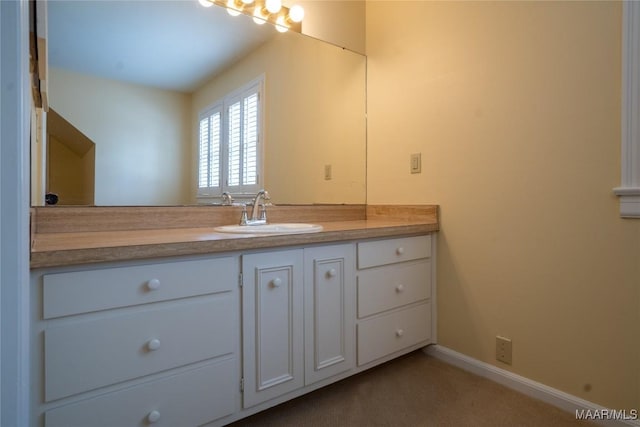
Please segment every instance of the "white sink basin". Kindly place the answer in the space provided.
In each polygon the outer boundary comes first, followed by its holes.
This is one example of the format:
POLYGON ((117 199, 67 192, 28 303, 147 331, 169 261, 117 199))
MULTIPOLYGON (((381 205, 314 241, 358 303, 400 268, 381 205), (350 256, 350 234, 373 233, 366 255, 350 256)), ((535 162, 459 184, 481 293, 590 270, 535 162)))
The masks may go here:
POLYGON ((216 232, 242 234, 294 234, 318 232, 323 230, 323 227, 320 225, 304 223, 271 223, 267 224, 245 226, 239 225, 230 225, 215 227, 214 229, 216 232))

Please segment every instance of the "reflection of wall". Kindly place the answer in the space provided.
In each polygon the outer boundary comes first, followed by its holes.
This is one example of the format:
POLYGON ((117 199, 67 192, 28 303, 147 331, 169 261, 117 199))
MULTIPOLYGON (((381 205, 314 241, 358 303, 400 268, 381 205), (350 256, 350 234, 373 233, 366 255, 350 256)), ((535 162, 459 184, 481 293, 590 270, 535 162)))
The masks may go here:
POLYGON ((200 110, 263 73, 265 74, 265 172, 264 187, 270 190, 274 203, 365 203, 365 96, 365 62, 362 56, 304 37, 274 37, 271 41, 201 88, 193 97, 193 125, 197 125, 197 115, 200 110), (324 181, 324 165, 332 165, 333 180, 324 181))
POLYGON ((53 193, 58 195, 58 205, 94 205, 95 175, 95 144, 75 127, 57 113, 54 109, 50 108, 46 115, 47 147, 47 193, 53 193))
POLYGON ((620 219, 618 201, 611 191, 620 182, 620 118, 621 2, 381 2, 367 2, 368 106, 368 199, 370 203, 440 203, 442 227, 438 251, 438 341, 445 346, 494 365, 495 334, 513 338, 513 366, 498 365, 532 379, 611 408, 640 408, 640 221, 620 219), (422 175, 409 174, 409 155, 422 151, 422 175))
POLYGON ((299 4, 305 8, 305 18, 302 23, 302 33, 360 53, 365 53, 365 13, 366 1, 360 0, 337 1, 333 0, 294 0, 289 2, 283 1, 285 5, 299 4))
POLYGON ((51 106, 96 144, 95 185, 95 205, 134 205, 179 204, 188 202, 191 191, 191 179, 190 164, 191 150, 189 122, 190 112, 190 97, 183 94, 113 81, 51 68, 49 88, 51 106))
POLYGON ((48 167, 47 192, 58 194, 59 200, 58 205, 90 205, 94 203, 94 177, 95 147, 91 147, 88 151, 82 152, 76 151, 50 134, 48 141, 48 153, 47 157, 49 165, 55 165, 55 167, 48 167))

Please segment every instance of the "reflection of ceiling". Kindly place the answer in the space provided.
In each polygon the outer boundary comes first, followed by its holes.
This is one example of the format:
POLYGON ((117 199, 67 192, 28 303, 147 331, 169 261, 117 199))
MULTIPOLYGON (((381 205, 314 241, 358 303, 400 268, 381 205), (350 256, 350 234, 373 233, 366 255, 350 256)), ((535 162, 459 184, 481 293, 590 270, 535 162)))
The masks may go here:
POLYGON ((204 8, 195 0, 48 0, 48 34, 49 62, 51 66, 103 77, 167 89, 190 92, 212 76, 276 33, 274 27, 256 25, 246 16, 231 17, 219 6, 204 8))

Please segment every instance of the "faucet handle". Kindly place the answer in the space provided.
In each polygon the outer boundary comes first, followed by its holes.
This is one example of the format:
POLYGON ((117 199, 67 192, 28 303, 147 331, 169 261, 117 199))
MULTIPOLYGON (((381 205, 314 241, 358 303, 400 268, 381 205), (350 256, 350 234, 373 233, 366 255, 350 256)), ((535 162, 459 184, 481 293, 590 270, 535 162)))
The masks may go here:
POLYGON ((248 217, 246 206, 246 204, 242 204, 242 208, 241 217, 239 224, 240 225, 247 225, 248 217))
POLYGON ((267 217, 266 204, 261 204, 260 207, 259 220, 264 220, 265 222, 267 221, 267 217))
POLYGON ((264 206, 272 206, 271 199, 269 194, 267 190, 264 190, 264 197, 263 195, 264 206))

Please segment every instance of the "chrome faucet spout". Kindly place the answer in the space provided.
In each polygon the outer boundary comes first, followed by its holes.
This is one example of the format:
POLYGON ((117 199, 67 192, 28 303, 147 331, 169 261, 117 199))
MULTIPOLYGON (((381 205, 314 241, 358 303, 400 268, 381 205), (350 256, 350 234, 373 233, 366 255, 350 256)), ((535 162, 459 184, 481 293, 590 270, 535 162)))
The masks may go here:
POLYGON ((228 192, 223 192, 221 196, 222 201, 222 205, 228 206, 232 206, 234 204, 234 200, 230 193, 228 192))
MULTIPOLYGON (((265 202, 270 200, 269 194, 266 190, 262 189, 256 195, 253 201, 252 211, 251 216, 251 220, 259 220, 258 214, 259 212, 260 201, 262 200, 263 206, 265 202)), ((266 214, 265 216, 265 223, 266 221, 266 214)))
POLYGON ((267 224, 266 204, 270 199, 269 193, 264 189, 259 191, 256 195, 253 200, 251 213, 250 218, 246 219, 242 225, 250 225, 267 224))

